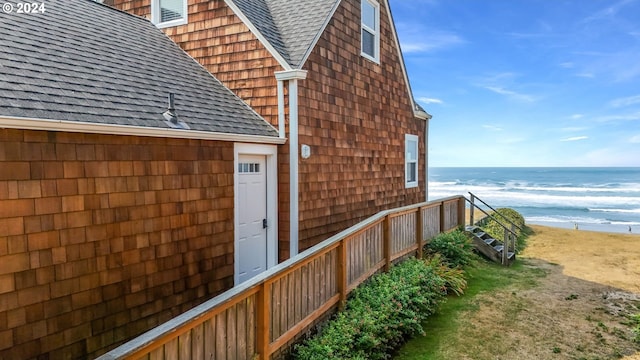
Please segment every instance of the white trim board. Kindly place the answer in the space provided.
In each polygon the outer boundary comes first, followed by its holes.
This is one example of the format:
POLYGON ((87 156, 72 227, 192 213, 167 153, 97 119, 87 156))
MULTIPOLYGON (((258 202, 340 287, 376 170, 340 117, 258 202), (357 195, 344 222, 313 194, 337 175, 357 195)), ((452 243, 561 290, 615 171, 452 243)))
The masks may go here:
POLYGON ((248 142, 268 144, 285 144, 286 138, 252 135, 233 134, 168 128, 159 128, 135 126, 108 124, 104 124, 59 120, 4 117, 0 116, 0 128, 7 128, 27 130, 60 131, 67 132, 138 136, 170 138, 196 139, 207 140, 242 142, 248 142))
POLYGON ((267 234, 267 269, 277 265, 278 261, 278 182, 277 170, 278 168, 277 157, 277 146, 273 145, 240 143, 235 143, 234 146, 234 248, 234 286, 239 285, 239 254, 237 250, 239 240, 238 236, 239 216, 238 194, 237 192, 239 180, 237 171, 239 156, 240 154, 255 155, 262 155, 266 156, 267 185, 267 217, 268 221, 267 234))

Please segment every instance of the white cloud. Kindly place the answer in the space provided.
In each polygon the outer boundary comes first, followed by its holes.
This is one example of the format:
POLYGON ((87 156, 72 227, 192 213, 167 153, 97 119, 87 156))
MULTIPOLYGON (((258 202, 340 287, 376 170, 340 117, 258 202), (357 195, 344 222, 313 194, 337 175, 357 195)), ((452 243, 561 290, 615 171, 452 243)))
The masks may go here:
POLYGON ((609 105, 613 107, 624 107, 636 104, 640 104, 640 95, 637 95, 633 96, 622 98, 615 99, 611 101, 610 101, 609 105))
POLYGON ((559 66, 563 68, 568 68, 566 69, 574 68, 575 64, 572 62, 562 62, 564 63, 560 63, 559 66))
POLYGON ((640 112, 636 112, 636 113, 625 114, 613 115, 602 116, 597 118, 596 120, 600 122, 609 122, 630 121, 639 121, 640 119, 640 112))
POLYGON ((563 132, 577 132, 584 131, 588 129, 587 127, 566 127, 558 129, 563 132))
POLYGON ((588 139, 588 136, 577 136, 573 137, 569 137, 564 139, 559 140, 565 142, 577 141, 584 140, 588 139))
POLYGON ((580 119, 584 117, 584 114, 572 114, 569 118, 573 120, 577 120, 580 119))
POLYGON ((531 95, 520 93, 497 86, 484 86, 484 88, 498 94, 503 95, 511 99, 524 102, 532 102, 537 101, 535 97, 531 95))
POLYGON ((511 138, 499 138, 495 140, 496 143, 501 144, 509 145, 512 144, 521 143, 525 141, 527 139, 520 137, 513 137, 511 138))
POLYGON ((640 134, 638 135, 632 136, 629 140, 630 143, 634 143, 635 144, 640 143, 640 134))
POLYGON ((640 64, 637 60, 640 56, 640 48, 637 46, 628 46, 618 51, 612 51, 604 54, 590 55, 586 54, 583 56, 584 64, 580 72, 576 75, 581 77, 592 78, 596 77, 604 79, 610 82, 627 82, 635 80, 640 76, 640 64))
POLYGON ((412 30, 405 30, 401 37, 401 48, 404 53, 421 53, 434 51, 448 48, 465 43, 465 41, 459 36, 453 33, 438 31, 431 31, 425 30, 425 32, 412 30))
POLYGON ((424 97, 421 97, 417 98, 418 101, 423 103, 426 104, 443 104, 444 102, 443 100, 435 98, 424 97))
POLYGON ((502 131, 503 129, 503 128, 496 126, 487 124, 483 124, 482 127, 485 129, 493 131, 502 131))
POLYGON ((467 43, 462 37, 453 32, 435 29, 425 26, 424 23, 413 21, 397 21, 396 27, 400 41, 402 50, 404 54, 413 53, 422 53, 445 49, 467 43))
POLYGON ((600 10, 588 17, 582 20, 583 22, 587 22, 610 19, 608 20, 614 20, 614 18, 620 11, 623 7, 630 3, 634 2, 634 0, 622 0, 600 10))

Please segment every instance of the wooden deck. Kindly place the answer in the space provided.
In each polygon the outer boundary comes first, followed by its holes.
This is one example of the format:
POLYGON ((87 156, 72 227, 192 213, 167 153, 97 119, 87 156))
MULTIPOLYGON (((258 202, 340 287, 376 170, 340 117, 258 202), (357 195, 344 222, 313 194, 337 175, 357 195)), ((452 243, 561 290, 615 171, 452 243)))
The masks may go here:
POLYGON ((98 358, 102 360, 113 359, 256 359, 268 359, 287 350, 291 344, 313 325, 345 302, 349 292, 380 270, 388 270, 392 262, 410 254, 422 255, 422 246, 437 234, 454 229, 464 224, 465 214, 465 199, 459 196, 381 212, 278 265, 264 273, 192 309, 98 358))

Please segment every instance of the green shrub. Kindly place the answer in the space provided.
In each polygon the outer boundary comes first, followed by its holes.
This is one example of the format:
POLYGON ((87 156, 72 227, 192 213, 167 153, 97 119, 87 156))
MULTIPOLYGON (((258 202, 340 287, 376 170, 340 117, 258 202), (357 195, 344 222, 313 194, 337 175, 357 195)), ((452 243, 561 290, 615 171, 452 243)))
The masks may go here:
POLYGON ((471 264, 474 258, 472 250, 473 248, 473 244, 466 234, 459 230, 457 230, 447 233, 442 233, 435 237, 426 247, 427 253, 438 253, 443 257, 445 262, 449 264, 450 267, 463 267, 471 264))
POLYGON ((429 266, 433 267, 435 274, 444 280, 445 286, 444 292, 451 293, 459 296, 464 294, 464 290, 467 286, 467 282, 465 278, 465 273, 463 269, 458 267, 452 268, 447 263, 442 257, 442 255, 436 253, 432 257, 425 260, 429 266))
MULTIPOLYGON (((502 215, 493 214, 494 218, 498 219, 501 223, 510 228, 511 226, 504 218, 508 219, 513 223, 519 227, 514 228, 517 238, 517 247, 520 251, 524 246, 524 239, 527 237, 525 221, 522 215, 513 209, 507 208, 499 208, 495 211, 502 215)), ((495 220, 491 218, 488 218, 482 228, 483 230, 497 240, 504 241, 504 235, 505 231, 503 227, 495 220)))
POLYGON ((632 323, 632 331, 634 335, 633 341, 640 344, 640 313, 638 314, 632 315, 631 314, 630 319, 632 323))
POLYGON ((294 351, 294 358, 307 360, 324 359, 387 359, 392 350, 402 343, 406 337, 424 333, 422 322, 437 310, 439 302, 445 298, 448 284, 453 284, 459 291, 465 284, 462 270, 451 269, 443 265, 437 256, 428 260, 410 259, 392 268, 389 272, 376 275, 353 291, 344 310, 335 316, 318 335, 297 346, 294 351))

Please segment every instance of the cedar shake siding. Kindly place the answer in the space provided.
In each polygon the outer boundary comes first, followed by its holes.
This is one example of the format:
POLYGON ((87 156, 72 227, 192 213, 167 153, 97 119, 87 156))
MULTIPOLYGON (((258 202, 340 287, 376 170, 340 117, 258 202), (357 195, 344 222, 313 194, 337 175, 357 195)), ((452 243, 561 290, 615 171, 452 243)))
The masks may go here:
POLYGON ((381 210, 417 203, 425 200, 425 185, 424 140, 426 121, 415 118, 396 47, 384 2, 380 2, 380 22, 381 28, 380 65, 360 56, 360 2, 356 0, 343 0, 304 66, 308 73, 307 79, 301 81, 300 100, 300 143, 311 145, 312 157, 300 160, 300 250, 305 249, 381 210), (419 187, 405 189, 405 133, 419 136, 419 187))
POLYGON ((234 156, 233 143, 227 142, 0 129, 0 359, 32 359, 92 358, 226 290, 233 286, 233 186, 234 156))
MULTIPOLYGON (((175 42, 250 106, 267 121, 277 127, 278 118, 277 99, 277 84, 274 73, 283 69, 263 45, 249 29, 222 0, 211 1, 205 0, 191 0, 188 7, 188 24, 161 29, 175 42)), ((285 145, 278 147, 278 204, 279 262, 289 258, 289 147, 285 145)), ((113 0, 113 7, 150 19, 151 9, 149 0, 138 1, 122 0, 113 0)), ((288 134, 288 123, 286 133, 288 134)))
MULTIPOLYGON (((360 0, 342 0, 302 68, 308 71, 307 79, 299 81, 299 143, 311 146, 311 158, 300 159, 299 247, 301 251, 382 210, 425 201, 425 121, 415 117, 398 50, 396 44, 385 1, 380 1, 380 65, 360 56, 360 0), (419 137, 418 187, 405 188, 405 133, 419 137)), ((224 1, 189 0, 188 24, 161 29, 177 43, 272 124, 277 126, 277 98, 275 72, 283 70, 274 57, 224 1)), ((286 143, 278 149, 279 247, 280 261, 289 258, 289 147, 286 143)), ((149 18, 150 0, 114 0, 117 8, 149 18)))

